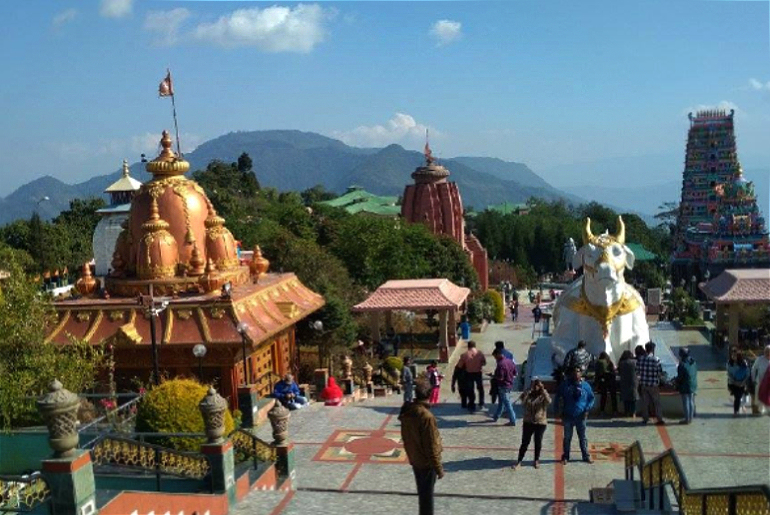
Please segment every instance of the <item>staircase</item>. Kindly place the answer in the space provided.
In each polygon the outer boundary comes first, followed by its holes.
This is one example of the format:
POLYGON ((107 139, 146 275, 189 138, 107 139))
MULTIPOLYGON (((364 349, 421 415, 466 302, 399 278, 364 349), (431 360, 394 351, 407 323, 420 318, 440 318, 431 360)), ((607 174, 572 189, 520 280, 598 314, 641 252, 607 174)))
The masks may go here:
POLYGON ((704 515, 770 515, 770 486, 763 484, 734 487, 725 487, 694 489, 690 487, 675 451, 670 449, 649 461, 645 460, 640 444, 637 440, 625 452, 625 479, 612 481, 607 487, 591 489, 590 503, 580 503, 574 512, 578 515, 609 514, 614 513, 704 515))

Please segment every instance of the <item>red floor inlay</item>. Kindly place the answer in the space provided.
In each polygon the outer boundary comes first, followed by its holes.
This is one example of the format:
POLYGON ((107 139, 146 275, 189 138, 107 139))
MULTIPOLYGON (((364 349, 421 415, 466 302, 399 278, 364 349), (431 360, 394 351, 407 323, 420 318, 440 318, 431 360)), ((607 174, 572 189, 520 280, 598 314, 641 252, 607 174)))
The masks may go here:
POLYGON ((369 463, 377 464, 390 463, 404 464, 408 462, 407 457, 402 445, 400 431, 384 430, 337 430, 328 439, 314 457, 312 461, 323 461, 369 463))

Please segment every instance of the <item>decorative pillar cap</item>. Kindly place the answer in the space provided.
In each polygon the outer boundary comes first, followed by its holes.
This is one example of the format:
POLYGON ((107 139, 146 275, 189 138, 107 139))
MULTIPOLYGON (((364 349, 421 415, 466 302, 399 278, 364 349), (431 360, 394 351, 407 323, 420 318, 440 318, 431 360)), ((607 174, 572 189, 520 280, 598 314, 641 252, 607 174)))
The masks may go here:
POLYGON ((210 387, 207 394, 199 404, 200 411, 211 412, 222 411, 227 408, 227 401, 220 395, 216 391, 213 387, 210 387))
POLYGON ((54 379, 49 385, 49 392, 38 400, 37 399, 37 404, 40 409, 46 409, 50 410, 66 408, 79 403, 79 399, 77 395, 64 388, 62 384, 58 379, 54 379))

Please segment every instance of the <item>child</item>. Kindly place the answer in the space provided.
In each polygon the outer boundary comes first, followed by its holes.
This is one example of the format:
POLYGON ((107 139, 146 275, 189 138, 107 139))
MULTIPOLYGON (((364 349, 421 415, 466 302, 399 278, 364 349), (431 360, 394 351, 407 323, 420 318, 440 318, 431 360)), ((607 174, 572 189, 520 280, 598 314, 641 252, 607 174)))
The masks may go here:
POLYGON ((438 362, 434 359, 427 368, 427 373, 430 384, 432 388, 429 400, 429 404, 434 404, 438 403, 439 399, 440 384, 444 377, 437 369, 438 362))

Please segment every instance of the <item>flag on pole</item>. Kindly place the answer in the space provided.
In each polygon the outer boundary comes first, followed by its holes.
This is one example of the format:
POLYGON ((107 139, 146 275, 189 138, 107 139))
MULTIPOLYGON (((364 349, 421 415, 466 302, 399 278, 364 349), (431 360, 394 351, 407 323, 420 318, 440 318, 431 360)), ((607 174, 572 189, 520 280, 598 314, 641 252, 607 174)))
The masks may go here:
POLYGON ((172 80, 170 70, 168 70, 167 75, 161 82, 159 86, 159 96, 162 97, 169 96, 173 97, 174 93, 172 80))

